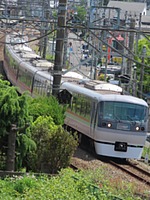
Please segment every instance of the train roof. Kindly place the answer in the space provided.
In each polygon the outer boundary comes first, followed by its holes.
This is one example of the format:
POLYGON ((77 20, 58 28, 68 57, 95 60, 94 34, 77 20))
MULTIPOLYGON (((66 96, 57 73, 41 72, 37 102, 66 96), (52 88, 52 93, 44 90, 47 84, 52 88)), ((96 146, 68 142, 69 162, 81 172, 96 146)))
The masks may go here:
MULTIPOLYGON (((10 35, 7 35, 6 40, 6 46, 8 51, 20 66, 22 66, 22 69, 31 72, 35 78, 43 80, 46 79, 47 81, 49 80, 53 80, 53 76, 50 73, 51 70, 52 72, 54 65, 54 63, 42 58, 37 54, 29 47, 25 44, 19 44, 16 42, 21 42, 26 41, 19 38, 21 37, 17 38, 17 35, 13 36, 13 38, 12 39, 10 35)), ((68 72, 64 75, 62 75, 62 80, 66 79, 65 80, 65 81, 70 80, 83 79, 83 76, 75 72, 68 72)))
POLYGON ((35 67, 45 67, 50 68, 54 67, 54 63, 52 63, 46 60, 40 59, 42 60, 33 60, 33 62, 31 63, 33 63, 35 67))
POLYGON ((118 95, 120 96, 116 95, 110 95, 112 96, 108 95, 105 95, 106 101, 116 101, 130 103, 141 105, 148 107, 148 106, 147 102, 142 99, 129 95, 118 95))
MULTIPOLYGON (((142 99, 128 95, 123 95, 123 94, 119 92, 111 91, 111 88, 109 87, 115 88, 113 84, 105 83, 105 84, 101 82, 98 84, 102 84, 100 89, 98 86, 97 89, 93 89, 92 87, 90 88, 86 88, 88 87, 84 85, 86 84, 80 84, 76 82, 63 82, 61 86, 61 89, 65 89, 69 91, 70 92, 74 92, 80 94, 82 94, 90 98, 94 99, 98 101, 113 101, 131 103, 142 105, 148 107, 148 104, 142 99), (102 88, 101 90, 102 86, 104 86, 103 90, 102 88), (104 89, 108 89, 109 90, 104 90, 104 89), (108 87, 105 86, 108 85, 108 87)), ((117 91, 119 86, 117 87, 117 91)), ((119 89, 120 91, 122 90, 120 89, 119 89)), ((88 82, 87 80, 87 82, 86 85, 88 82)), ((91 82, 90 80, 89 83, 91 82)))
POLYGON ((21 57, 27 59, 40 58, 40 56, 39 56, 33 52, 22 52, 20 55, 21 57))
POLYGON ((28 52, 32 52, 32 49, 29 47, 25 45, 19 44, 13 46, 14 50, 20 51, 21 53, 21 51, 25 53, 28 52))
MULTIPOLYGON (((6 45, 7 49, 9 52, 13 57, 16 61, 17 62, 21 64, 19 65, 23 65, 24 69, 25 69, 29 71, 32 73, 34 73, 39 70, 40 71, 41 71, 45 70, 45 74, 46 74, 46 68, 47 70, 47 74, 49 74, 49 72, 48 72, 54 65, 53 63, 43 59, 42 57, 37 54, 29 47, 25 44, 21 44, 17 43, 18 41, 22 42, 22 40, 16 36, 15 40, 14 37, 12 40, 11 36, 7 35, 6 40, 6 45), (8 44, 9 43, 11 44, 8 44)), ((24 42, 26 41, 24 40, 23 40, 24 42)), ((43 75, 43 72, 42 73, 43 75)))
POLYGON ((61 88, 62 90, 65 89, 70 92, 75 92, 79 94, 82 94, 86 96, 94 99, 99 100, 100 94, 97 93, 92 90, 86 89, 88 88, 81 87, 81 85, 77 85, 72 82, 73 83, 68 82, 64 82, 61 84, 61 88))
POLYGON ((120 94, 118 95, 122 94, 123 91, 121 87, 107 82, 97 80, 83 79, 78 80, 80 79, 75 80, 71 79, 69 81, 69 79, 66 81, 64 78, 64 82, 67 82, 68 81, 68 84, 71 83, 75 86, 75 85, 80 87, 81 88, 86 88, 100 94, 120 94))
POLYGON ((83 80, 83 76, 79 74, 76 72, 75 72, 70 71, 62 75, 62 77, 64 80, 65 81, 66 81, 68 77, 70 79, 71 78, 83 80))
POLYGON ((121 87, 107 82, 95 80, 92 80, 85 82, 84 87, 94 90, 98 92, 98 91, 102 92, 103 91, 111 93, 112 92, 118 93, 122 93, 123 91, 121 87))

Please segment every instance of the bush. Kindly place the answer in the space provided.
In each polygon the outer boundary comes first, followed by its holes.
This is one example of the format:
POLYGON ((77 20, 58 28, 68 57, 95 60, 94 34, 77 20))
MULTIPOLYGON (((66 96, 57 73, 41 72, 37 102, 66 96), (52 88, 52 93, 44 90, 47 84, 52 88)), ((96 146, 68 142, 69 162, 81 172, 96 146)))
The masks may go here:
POLYGON ((33 121, 34 121, 40 116, 50 116, 52 117, 55 124, 58 125, 62 125, 64 124, 65 114, 66 109, 65 106, 59 105, 58 101, 57 100, 54 96, 49 96, 51 97, 39 97, 35 99, 30 99, 29 106, 29 114, 33 116, 33 121))
POLYGON ((50 116, 48 117, 42 117, 42 116, 37 118, 37 119, 34 123, 31 131, 32 133, 32 138, 35 142, 37 146, 37 147, 36 151, 33 151, 29 154, 28 159, 28 165, 32 171, 37 172, 41 172, 56 173, 62 168, 67 167, 70 163, 71 156, 72 156, 78 144, 77 139, 77 134, 72 135, 61 127, 62 126, 56 126, 53 121, 53 120, 50 116))

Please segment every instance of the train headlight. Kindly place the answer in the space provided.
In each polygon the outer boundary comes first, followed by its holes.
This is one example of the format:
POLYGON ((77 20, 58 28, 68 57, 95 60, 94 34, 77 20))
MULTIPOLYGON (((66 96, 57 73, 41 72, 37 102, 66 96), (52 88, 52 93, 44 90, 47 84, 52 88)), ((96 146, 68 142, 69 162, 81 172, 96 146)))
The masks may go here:
POLYGON ((135 129, 136 129, 137 132, 138 130, 139 132, 140 128, 138 125, 135 129))
POLYGON ((141 127, 141 131, 144 131, 146 129, 143 127, 141 127))
POLYGON ((107 124, 108 128, 109 128, 113 125, 110 123, 107 124))

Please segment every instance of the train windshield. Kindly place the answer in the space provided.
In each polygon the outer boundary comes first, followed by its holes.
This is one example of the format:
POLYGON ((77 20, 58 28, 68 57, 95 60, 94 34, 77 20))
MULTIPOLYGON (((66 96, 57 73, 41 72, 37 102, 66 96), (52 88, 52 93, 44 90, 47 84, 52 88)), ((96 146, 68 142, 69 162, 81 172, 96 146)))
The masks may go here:
POLYGON ((122 102, 101 102, 100 105, 100 119, 106 120, 119 121, 127 121, 144 122, 147 120, 148 114, 148 109, 146 106, 134 104, 122 102))

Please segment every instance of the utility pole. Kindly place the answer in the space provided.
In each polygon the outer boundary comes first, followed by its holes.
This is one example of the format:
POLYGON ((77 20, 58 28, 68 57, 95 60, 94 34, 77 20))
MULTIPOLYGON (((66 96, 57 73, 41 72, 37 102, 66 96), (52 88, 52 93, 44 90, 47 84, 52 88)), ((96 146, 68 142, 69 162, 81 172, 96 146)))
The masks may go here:
MULTIPOLYGON (((67 56, 68 50, 68 31, 66 28, 65 33, 64 46, 64 50, 63 61, 63 65, 66 69, 67 56)), ((69 56, 70 58, 70 54, 69 52, 69 56)), ((70 64, 70 63, 69 62, 69 64, 70 64)))
POLYGON ((141 29, 141 23, 142 13, 140 13, 139 18, 139 28, 138 26, 139 31, 138 29, 139 32, 136 33, 136 55, 138 52, 138 41, 140 38, 140 34, 139 33, 141 29))
MULTIPOLYGON (((133 70, 131 70, 133 65, 133 61, 129 58, 132 58, 132 56, 130 52, 128 54, 129 59, 128 57, 127 66, 127 75, 131 76, 131 71, 133 70)), ((134 37, 134 32, 131 32, 129 38, 129 50, 132 51, 133 51, 134 37)), ((130 22, 130 29, 134 30, 135 28, 135 19, 131 17, 130 22)), ((128 92, 129 92, 130 86, 130 80, 129 83, 127 90, 128 88, 128 92)), ((131 80, 131 77, 130 78, 131 80)))
MULTIPOLYGON (((127 70, 127 64, 126 59, 123 55, 122 60, 122 69, 121 73, 124 74, 128 73, 126 72, 127 70)), ((127 32, 124 32, 124 46, 127 46, 127 36, 128 36, 127 32)), ((127 16, 128 12, 126 10, 125 15, 125 19, 124 26, 127 27, 127 16)), ((123 53, 126 55, 127 55, 127 51, 124 47, 123 49, 123 53)))
POLYGON ((144 45, 142 49, 142 60, 141 67, 140 80, 140 96, 142 99, 143 95, 143 84, 144 70, 144 65, 146 53, 147 49, 146 51, 146 46, 144 45))
POLYGON ((59 92, 61 81, 62 68, 63 64, 64 51, 64 47, 65 31, 66 22, 67 4, 67 0, 59 0, 58 17, 57 27, 56 44, 55 60, 54 64, 53 79, 53 83, 52 94, 57 97, 58 92, 59 92))
MULTIPOLYGON (((46 59, 46 52, 47 48, 48 36, 47 37, 48 29, 48 22, 45 22, 44 25, 45 25, 45 29, 44 33, 45 35, 43 43, 44 43, 43 52, 43 58, 46 59)), ((48 3, 44 3, 44 10, 45 8, 44 13, 46 19, 49 19, 49 13, 50 15, 49 11, 50 5, 49 6, 50 2, 48 0, 48 3)))

